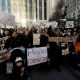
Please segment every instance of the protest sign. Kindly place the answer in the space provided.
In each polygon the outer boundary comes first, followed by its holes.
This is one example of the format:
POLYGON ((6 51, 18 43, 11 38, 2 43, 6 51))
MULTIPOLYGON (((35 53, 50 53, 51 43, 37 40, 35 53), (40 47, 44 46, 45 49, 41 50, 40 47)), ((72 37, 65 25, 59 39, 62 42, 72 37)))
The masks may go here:
POLYGON ((63 28, 65 28, 66 20, 67 19, 59 19, 58 23, 58 27, 63 28))
POLYGON ((40 45, 40 34, 33 34, 33 45, 40 45))
POLYGON ((47 47, 41 47, 37 48, 33 48, 27 49, 27 58, 28 66, 30 66, 42 63, 47 62, 47 55, 48 57, 47 52, 47 47))
POLYGON ((72 37, 49 37, 49 42, 67 42, 65 43, 69 42, 73 42, 74 40, 74 38, 72 37))
POLYGON ((65 27, 66 28, 74 28, 74 21, 67 21, 65 27))
POLYGON ((58 24, 58 22, 54 21, 52 23, 52 27, 55 28, 57 28, 58 24))
POLYGON ((67 48, 68 49, 63 49, 62 51, 62 55, 66 56, 67 55, 69 54, 69 49, 67 48))
POLYGON ((48 22, 46 23, 47 25, 48 28, 50 25, 54 28, 57 28, 58 22, 54 21, 52 22, 48 22))

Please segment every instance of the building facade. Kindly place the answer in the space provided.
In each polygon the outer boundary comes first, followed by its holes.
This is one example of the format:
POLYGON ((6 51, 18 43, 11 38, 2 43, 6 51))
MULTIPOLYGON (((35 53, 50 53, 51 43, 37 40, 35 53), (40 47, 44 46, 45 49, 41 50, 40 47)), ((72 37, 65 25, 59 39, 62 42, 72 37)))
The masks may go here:
POLYGON ((25 24, 25 25, 29 22, 35 22, 44 21, 48 21, 52 11, 52 1, 54 0, 11 0, 11 12, 15 17, 16 22, 23 24, 25 24))
POLYGON ((15 16, 15 20, 17 24, 24 25, 24 26, 29 22, 37 22, 42 21, 40 22, 44 21, 48 21, 54 9, 54 4, 55 6, 54 2, 55 4, 55 0, 0 0, 0 12, 5 12, 6 14, 6 12, 10 13, 15 16))
POLYGON ((0 0, 0 13, 11 13, 11 0, 0 0))
POLYGON ((78 19, 80 16, 80 0, 64 0, 65 2, 65 6, 67 6, 67 18, 73 18, 78 19))

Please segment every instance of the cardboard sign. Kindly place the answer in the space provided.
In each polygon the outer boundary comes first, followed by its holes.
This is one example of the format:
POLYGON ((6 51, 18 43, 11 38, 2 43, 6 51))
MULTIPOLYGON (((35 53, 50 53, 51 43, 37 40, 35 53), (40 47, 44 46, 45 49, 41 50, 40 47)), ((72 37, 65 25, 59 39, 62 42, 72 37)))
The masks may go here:
POLYGON ((33 34, 33 45, 40 45, 40 34, 33 34))
POLYGON ((73 42, 74 40, 73 39, 75 38, 71 37, 49 37, 49 42, 73 42))
POLYGON ((33 48, 27 49, 27 56, 28 66, 30 66, 42 63, 47 62, 47 55, 48 57, 47 52, 47 47, 42 47, 38 48, 33 48))

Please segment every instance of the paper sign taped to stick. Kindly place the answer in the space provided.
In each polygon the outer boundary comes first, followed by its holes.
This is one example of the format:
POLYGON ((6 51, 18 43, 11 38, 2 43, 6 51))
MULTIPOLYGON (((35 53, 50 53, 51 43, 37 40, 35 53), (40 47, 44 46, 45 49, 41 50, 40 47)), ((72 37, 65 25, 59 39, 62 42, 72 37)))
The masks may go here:
POLYGON ((40 45, 40 34, 33 34, 33 45, 40 45))
POLYGON ((38 48, 33 48, 27 49, 27 56, 28 66, 30 66, 42 63, 47 62, 47 56, 48 58, 47 51, 47 47, 42 47, 38 48))

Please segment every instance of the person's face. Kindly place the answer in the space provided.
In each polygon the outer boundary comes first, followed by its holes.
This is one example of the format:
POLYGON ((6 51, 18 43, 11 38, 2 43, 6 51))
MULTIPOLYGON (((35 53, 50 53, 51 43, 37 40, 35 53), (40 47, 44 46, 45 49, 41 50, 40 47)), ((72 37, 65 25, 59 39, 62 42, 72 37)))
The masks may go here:
POLYGON ((28 31, 26 29, 25 34, 26 35, 28 35, 28 31))
POLYGON ((6 30, 4 33, 6 33, 4 34, 8 36, 9 35, 9 31, 6 30))
POLYGON ((17 67, 21 67, 22 66, 22 62, 17 62, 16 65, 17 67))
POLYGON ((33 26, 32 29, 33 33, 35 30, 35 28, 33 26))
POLYGON ((42 34, 45 34, 45 31, 43 29, 42 34))
POLYGON ((15 38, 17 37, 17 32, 13 32, 12 37, 16 37, 15 38))

